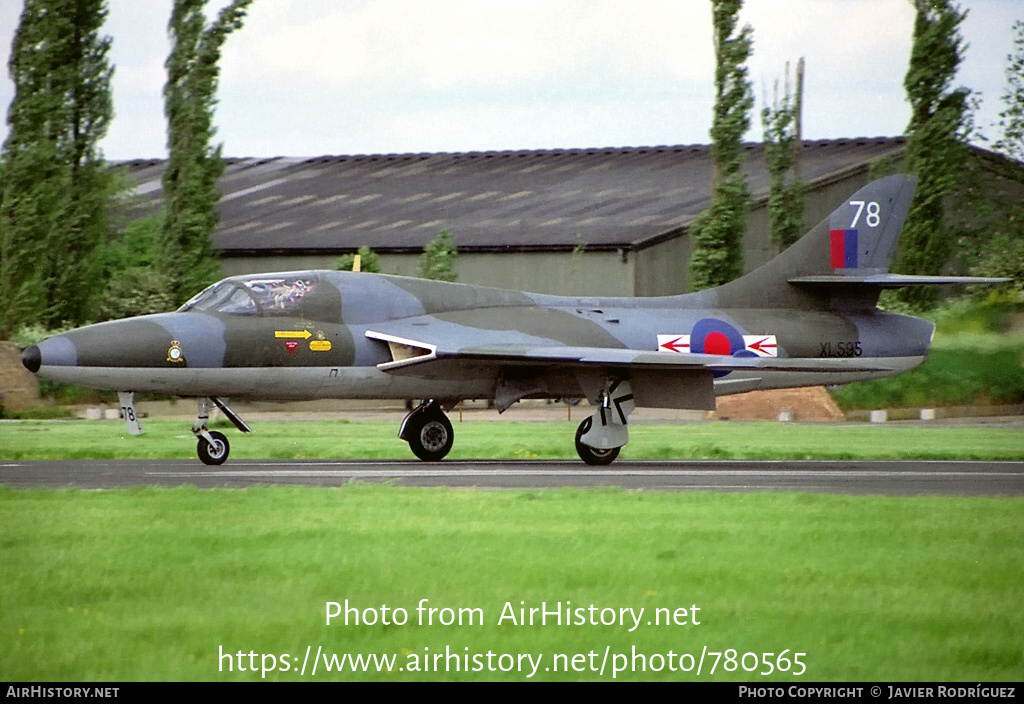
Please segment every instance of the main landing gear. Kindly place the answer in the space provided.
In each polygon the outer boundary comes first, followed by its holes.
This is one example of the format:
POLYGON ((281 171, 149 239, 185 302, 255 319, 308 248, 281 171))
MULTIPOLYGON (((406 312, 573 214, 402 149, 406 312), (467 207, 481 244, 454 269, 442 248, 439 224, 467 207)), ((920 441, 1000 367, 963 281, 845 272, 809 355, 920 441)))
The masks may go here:
POLYGON ((593 447, 581 442, 581 438, 589 432, 592 428, 594 420, 594 416, 590 416, 580 423, 576 432, 575 439, 575 444, 576 450, 580 458, 588 465, 600 466, 607 465, 614 461, 620 452, 621 446, 601 449, 593 447))
POLYGON ((580 424, 576 433, 575 444, 578 455, 586 464, 599 466, 607 465, 616 459, 621 449, 628 441, 627 419, 635 407, 629 381, 614 380, 609 387, 601 392, 599 410, 580 424))
MULTIPOLYGON (((621 447, 628 443, 627 419, 635 407, 629 381, 612 380, 600 395, 600 406, 597 412, 583 421, 576 430, 575 445, 580 458, 589 465, 608 465, 618 457, 621 447)), ((399 437, 409 443, 410 449, 419 459, 432 462, 441 460, 448 455, 453 445, 454 435, 452 425, 438 401, 431 399, 423 402, 405 416, 400 429, 399 437)))
MULTIPOLYGON (((621 448, 628 442, 627 420, 635 406, 628 381, 614 380, 600 394, 600 405, 598 411, 583 421, 578 427, 575 437, 575 447, 580 458, 589 465, 601 466, 610 464, 618 457, 621 448)), ((410 449, 420 460, 432 462, 440 461, 448 455, 454 443, 454 433, 452 425, 438 401, 431 399, 422 402, 405 417, 400 428, 399 437, 409 443, 410 449)), ((215 406, 244 434, 252 431, 220 398, 198 398, 197 419, 191 430, 197 436, 197 456, 206 465, 219 465, 225 462, 230 452, 230 444, 224 434, 207 428, 210 410, 215 406)), ((134 411, 130 397, 123 405, 134 411)))
POLYGON ((440 461, 448 454, 452 447, 454 439, 453 426, 436 400, 428 400, 421 403, 406 416, 400 428, 399 437, 408 442, 413 453, 420 459, 426 461, 440 461))
POLYGON ((198 399, 197 419, 191 430, 197 437, 197 455, 202 462, 207 465, 220 465, 227 459, 230 451, 230 445, 225 435, 217 431, 209 431, 207 425, 211 408, 214 404, 242 433, 251 433, 251 428, 220 399, 203 397, 198 399))

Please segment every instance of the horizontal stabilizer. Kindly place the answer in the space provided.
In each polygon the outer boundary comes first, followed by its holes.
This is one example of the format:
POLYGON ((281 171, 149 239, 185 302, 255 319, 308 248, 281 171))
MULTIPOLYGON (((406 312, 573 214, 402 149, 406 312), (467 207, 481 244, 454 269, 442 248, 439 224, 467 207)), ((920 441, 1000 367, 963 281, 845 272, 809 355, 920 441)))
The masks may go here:
POLYGON ((1006 278, 951 276, 906 275, 884 273, 859 276, 843 275, 831 275, 805 276, 787 279, 789 283, 800 286, 845 286, 854 285, 886 289, 891 289, 914 286, 933 285, 997 284, 1006 282, 1011 280, 1006 278))

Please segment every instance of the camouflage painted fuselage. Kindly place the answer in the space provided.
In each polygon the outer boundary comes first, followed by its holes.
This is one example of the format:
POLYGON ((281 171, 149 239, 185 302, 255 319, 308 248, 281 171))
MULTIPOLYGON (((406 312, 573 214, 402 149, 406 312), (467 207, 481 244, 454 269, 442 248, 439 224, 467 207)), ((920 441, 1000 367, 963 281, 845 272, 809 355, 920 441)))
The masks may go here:
MULTIPOLYGON (((280 279, 308 281, 313 291, 291 310, 189 310, 97 324, 59 335, 39 344, 41 376, 101 389, 254 399, 346 398, 435 398, 439 399, 492 398, 511 380, 529 396, 591 396, 609 374, 635 379, 653 376, 659 386, 667 375, 691 375, 699 371, 673 367, 671 356, 764 354, 765 358, 827 360, 830 370, 718 370, 714 388, 717 394, 785 386, 845 382, 895 373, 919 364, 927 353, 932 331, 931 323, 878 311, 795 310, 783 308, 715 308, 716 292, 657 299, 598 299, 564 298, 380 275, 325 271, 279 274, 280 279), (396 359, 390 343, 367 333, 424 345, 451 344, 429 363, 381 370, 396 359), (555 366, 542 354, 532 363, 528 351, 554 348, 620 350, 623 356, 603 361, 565 360, 555 366), (748 350, 743 337, 773 338, 773 347, 748 350), (645 357, 660 357, 659 363, 636 365, 645 357)), ((684 395, 673 407, 706 407, 706 399, 690 405, 684 395)), ((250 276, 226 281, 243 286, 250 276)))

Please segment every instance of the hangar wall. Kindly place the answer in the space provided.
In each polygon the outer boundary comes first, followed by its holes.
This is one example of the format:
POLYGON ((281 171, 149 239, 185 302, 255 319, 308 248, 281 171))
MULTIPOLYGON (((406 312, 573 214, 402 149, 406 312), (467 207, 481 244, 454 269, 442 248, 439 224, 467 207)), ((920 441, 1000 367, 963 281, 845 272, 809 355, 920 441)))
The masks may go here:
POLYGON ((676 295, 688 291, 687 269, 691 250, 691 241, 689 236, 684 234, 634 252, 630 255, 636 269, 636 286, 632 295, 643 296, 676 295))
MULTIPOLYGON (((617 252, 510 252, 506 253, 460 253, 457 262, 459 281, 502 288, 558 295, 589 296, 633 296, 632 268, 617 252)), ((409 272, 414 273, 415 264, 409 272)))
MULTIPOLYGON (((590 252, 574 254, 569 252, 530 252, 484 253, 465 252, 459 254, 456 265, 459 282, 547 294, 579 296, 634 296, 633 267, 629 256, 625 263, 618 252, 590 252)), ((264 272, 312 269, 333 269, 337 258, 333 255, 289 256, 263 256, 225 257, 220 260, 223 276, 231 276, 264 272)), ((380 254, 382 273, 415 276, 418 254, 380 254)))
MULTIPOLYGON (((687 269, 691 252, 691 240, 684 229, 675 235, 628 252, 533 252, 516 250, 512 242, 507 252, 484 252, 460 251, 456 266, 459 282, 556 295, 589 296, 656 296, 681 294, 688 291, 687 269)), ((337 255, 277 255, 222 256, 221 266, 224 276, 305 269, 333 269, 337 255)), ((808 229, 824 218, 848 196, 868 181, 866 166, 861 173, 851 174, 817 186, 808 194, 805 219, 808 229)), ((749 271, 765 263, 776 255, 768 235, 769 226, 767 208, 761 203, 750 210, 744 242, 744 269, 749 271)), ((415 276, 418 254, 384 253, 379 253, 383 273, 415 276)))
MULTIPOLYGON (((706 149, 631 149, 596 152, 436 155, 333 159, 326 166, 317 160, 268 160, 270 165, 235 164, 240 174, 251 174, 259 168, 281 167, 269 174, 251 175, 245 183, 230 182, 223 237, 238 240, 223 247, 222 270, 225 275, 318 268, 332 269, 339 253, 367 243, 378 252, 385 273, 415 275, 418 241, 410 235, 450 228, 460 249, 457 269, 459 282, 560 295, 595 296, 653 296, 686 293, 691 244, 686 227, 706 204, 706 149), (404 195, 391 170, 373 187, 380 192, 363 213, 368 196, 349 201, 332 179, 358 176, 364 168, 409 161, 421 170, 436 162, 437 178, 417 188, 446 193, 430 201, 404 195), (503 182, 505 171, 519 169, 527 162, 537 187, 526 201, 522 190, 502 197, 504 190, 522 189, 522 181, 503 182), (265 191, 292 187, 306 189, 320 183, 323 197, 279 200, 292 193, 262 197, 265 191), (456 165, 471 172, 471 186, 447 173, 456 165), (600 251, 573 252, 574 241, 601 247, 600 251), (441 210, 453 218, 450 227, 436 217, 441 210), (676 158, 686 167, 676 172, 670 166, 676 158), (553 232, 555 222, 561 222, 561 234, 553 232), (341 222, 356 222, 345 231, 341 222), (488 167, 477 174, 472 165, 488 167), (547 164, 549 172, 534 172, 547 164), (273 205, 258 205, 277 197, 273 205)), ((902 137, 805 143, 804 174, 812 185, 806 199, 805 228, 813 227, 868 181, 872 163, 888 160, 896 171, 905 145, 902 137)), ((978 209, 997 196, 1009 204, 1024 198, 1024 178, 1019 164, 975 148, 968 168, 978 176, 972 191, 963 194, 950 209, 951 224, 982 229, 996 219, 978 209)), ((750 211, 744 245, 744 269, 750 271, 776 256, 768 234, 767 177, 755 153, 747 162, 754 174, 750 186, 757 205, 750 211)), ((157 185, 161 162, 138 163, 138 179, 157 185)))

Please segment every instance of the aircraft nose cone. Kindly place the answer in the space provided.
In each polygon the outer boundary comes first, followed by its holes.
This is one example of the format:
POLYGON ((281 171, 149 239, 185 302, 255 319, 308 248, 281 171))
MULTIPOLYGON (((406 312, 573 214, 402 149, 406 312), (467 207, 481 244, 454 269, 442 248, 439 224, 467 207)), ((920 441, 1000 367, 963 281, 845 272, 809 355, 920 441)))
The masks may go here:
POLYGON ((31 373, 37 373, 41 365, 41 354, 38 345, 32 345, 24 351, 22 358, 22 363, 31 373))

